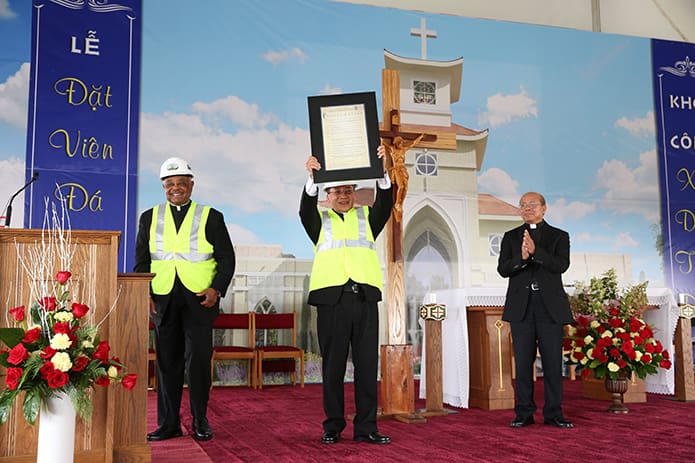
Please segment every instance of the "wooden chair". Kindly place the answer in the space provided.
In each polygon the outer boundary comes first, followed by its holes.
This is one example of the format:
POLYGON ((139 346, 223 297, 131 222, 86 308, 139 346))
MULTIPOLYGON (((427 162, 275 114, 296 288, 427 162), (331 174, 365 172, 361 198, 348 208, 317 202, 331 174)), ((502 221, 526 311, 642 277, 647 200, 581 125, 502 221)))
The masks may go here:
MULTIPOLYGON (((278 340, 278 345, 261 345, 256 347, 256 380, 259 390, 263 385, 263 364, 264 360, 273 359, 291 359, 293 364, 290 374, 292 384, 296 385, 296 360, 300 361, 300 384, 303 389, 304 385, 304 350, 297 347, 296 320, 296 312, 289 313, 255 314, 255 326, 256 330, 291 330, 291 343, 282 345, 278 340)), ((280 339, 280 333, 278 333, 278 339, 280 339)))
POLYGON ((246 330, 247 334, 247 342, 246 346, 234 345, 223 345, 213 346, 213 352, 211 362, 211 379, 213 376, 215 361, 220 360, 245 360, 247 363, 247 386, 251 386, 256 387, 255 380, 255 360, 256 358, 254 348, 255 343, 254 312, 238 313, 227 314, 221 313, 215 320, 213 324, 213 329, 222 330, 246 330))
POLYGON ((149 324, 148 354, 147 358, 148 360, 148 387, 154 390, 158 389, 157 388, 157 380, 156 357, 155 345, 154 332, 154 324, 150 319, 149 324), (152 370, 152 374, 150 377, 150 369, 152 370))

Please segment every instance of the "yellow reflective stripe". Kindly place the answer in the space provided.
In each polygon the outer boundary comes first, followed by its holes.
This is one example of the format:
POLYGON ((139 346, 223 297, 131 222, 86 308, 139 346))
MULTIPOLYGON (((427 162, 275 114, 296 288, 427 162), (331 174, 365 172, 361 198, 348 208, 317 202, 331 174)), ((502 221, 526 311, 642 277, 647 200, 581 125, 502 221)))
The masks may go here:
POLYGON ((322 219, 324 231, 324 241, 316 245, 316 252, 342 248, 344 247, 355 248, 362 248, 375 249, 375 242, 367 239, 367 219, 363 208, 356 208, 358 223, 358 240, 334 240, 333 236, 332 221, 328 211, 322 211, 322 219))
POLYGON ((152 260, 182 260, 194 263, 202 262, 212 259, 213 253, 199 253, 198 248, 198 241, 200 230, 201 221, 205 206, 192 202, 191 204, 194 208, 192 227, 189 237, 189 252, 185 253, 179 252, 168 252, 164 251, 164 227, 167 204, 156 206, 157 212, 157 222, 155 230, 155 251, 150 253, 152 260))

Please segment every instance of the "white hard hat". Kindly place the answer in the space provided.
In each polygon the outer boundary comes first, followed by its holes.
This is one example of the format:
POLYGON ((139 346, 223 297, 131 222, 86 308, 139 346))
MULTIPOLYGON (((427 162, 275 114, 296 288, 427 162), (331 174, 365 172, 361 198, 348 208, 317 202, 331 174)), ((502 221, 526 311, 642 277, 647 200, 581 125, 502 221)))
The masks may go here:
POLYGON ((326 191, 331 188, 343 186, 352 186, 356 188, 357 187, 357 183, 358 182, 349 180, 347 181, 339 181, 327 182, 323 184, 323 190, 326 191))
POLYGON ((193 172, 188 162, 178 157, 171 157, 164 161, 160 169, 160 179, 172 176, 194 176, 193 172))

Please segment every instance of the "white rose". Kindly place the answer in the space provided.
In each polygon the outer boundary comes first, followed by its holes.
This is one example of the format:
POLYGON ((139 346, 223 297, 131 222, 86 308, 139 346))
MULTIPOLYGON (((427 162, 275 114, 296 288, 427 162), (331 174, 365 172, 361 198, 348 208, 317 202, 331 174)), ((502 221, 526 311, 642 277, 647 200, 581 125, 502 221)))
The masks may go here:
POLYGON ((54 316, 55 319, 60 322, 69 322, 73 320, 74 319, 74 315, 70 312, 62 311, 58 311, 54 316))
POLYGON ((82 346, 83 348, 88 349, 93 348, 94 346, 91 340, 87 339, 85 339, 84 341, 83 339, 82 346))
POLYGON ((589 335, 587 335, 584 339, 585 344, 587 345, 591 344, 594 339, 593 336, 589 335))
POLYGON ((601 323, 596 320, 592 320, 590 323, 590 328, 595 329, 599 327, 601 323))
POLYGON ((68 335, 63 333, 59 333, 54 335, 50 342, 51 347, 56 350, 63 350, 67 349, 72 345, 72 341, 68 335))
POLYGON ((612 372, 616 372, 619 371, 620 368, 617 364, 613 362, 609 362, 607 366, 608 370, 612 372))
POLYGON ((68 372, 73 365, 71 361, 70 357, 67 353, 63 352, 58 352, 51 358, 51 362, 57 370, 64 372, 68 372))
POLYGON ((108 376, 111 378, 116 378, 118 375, 118 371, 116 367, 114 366, 110 366, 108 370, 108 376))
POLYGON ((587 350, 586 355, 587 358, 594 358, 593 355, 593 348, 589 348, 591 349, 587 350))
POLYGON ((636 355, 635 360, 639 362, 640 361, 643 354, 641 351, 637 350, 635 352, 636 355))

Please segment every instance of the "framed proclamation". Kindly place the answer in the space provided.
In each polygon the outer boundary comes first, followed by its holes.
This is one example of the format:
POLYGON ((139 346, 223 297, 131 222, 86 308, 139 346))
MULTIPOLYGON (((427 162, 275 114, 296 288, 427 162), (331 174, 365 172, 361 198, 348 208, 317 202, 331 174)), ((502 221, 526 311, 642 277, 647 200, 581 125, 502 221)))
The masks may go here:
POLYGON ((309 118, 312 153, 319 161, 323 169, 314 172, 314 182, 319 183, 344 180, 359 180, 383 177, 383 164, 376 154, 380 141, 375 92, 357 93, 308 97, 309 118))

